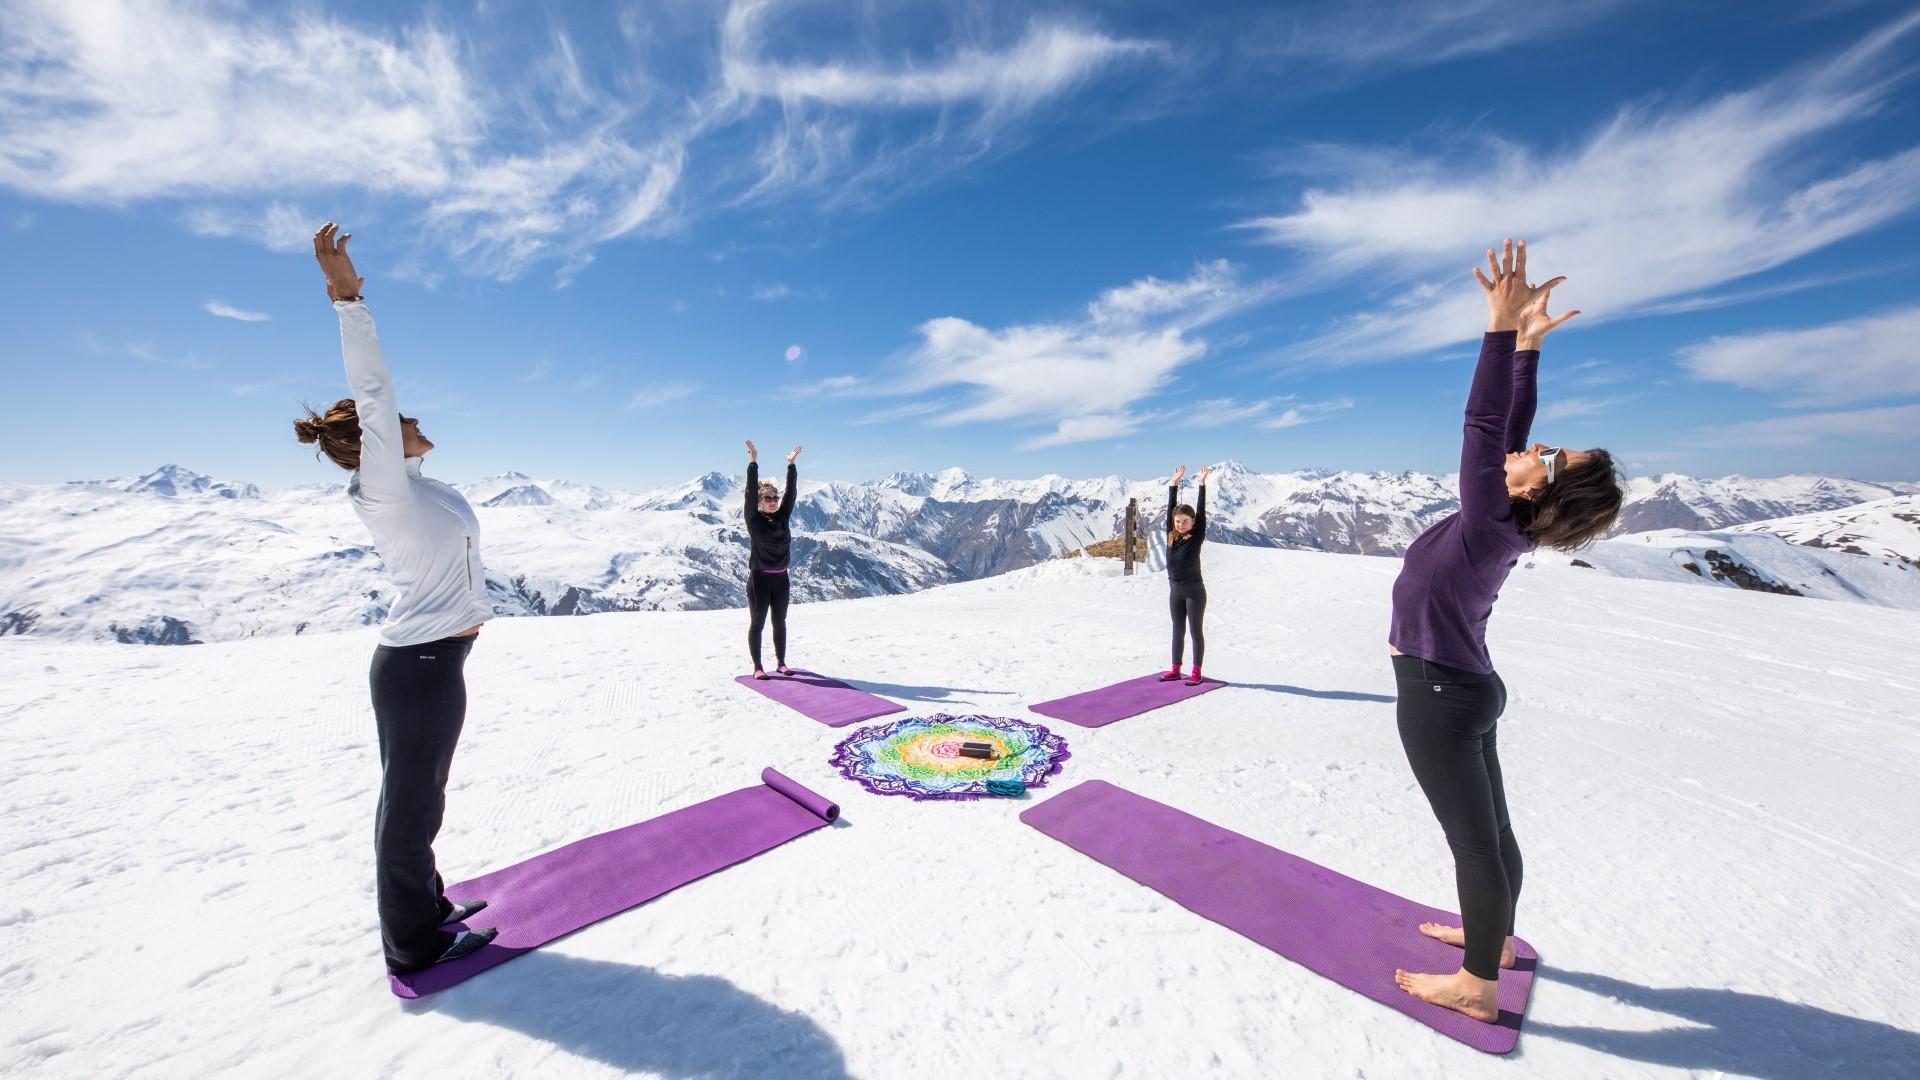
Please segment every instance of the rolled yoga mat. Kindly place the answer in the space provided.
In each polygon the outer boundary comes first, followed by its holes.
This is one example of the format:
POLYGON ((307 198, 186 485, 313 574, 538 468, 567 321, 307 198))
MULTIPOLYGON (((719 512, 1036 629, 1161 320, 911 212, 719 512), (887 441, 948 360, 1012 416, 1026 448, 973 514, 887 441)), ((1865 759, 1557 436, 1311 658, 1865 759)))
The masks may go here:
POLYGON ((1028 706, 1032 711, 1087 727, 1097 727, 1209 692, 1226 684, 1218 680, 1208 679, 1196 686, 1187 686, 1184 680, 1161 682, 1157 673, 1093 690, 1028 706))
POLYGON ((406 976, 389 976, 393 994, 414 999, 447 988, 549 942, 833 822, 840 812, 835 804, 771 768, 765 768, 760 783, 623 828, 592 836, 446 889, 449 900, 488 899, 489 906, 473 918, 474 924, 499 928, 495 940, 472 954, 406 976))
POLYGON ((1396 967, 1417 972, 1453 972, 1461 964, 1461 950, 1421 936, 1417 925, 1428 920, 1460 925, 1457 915, 1405 899, 1100 780, 1088 780, 1020 813, 1021 820, 1210 920, 1227 927, 1309 969, 1476 1049, 1503 1055, 1515 1048, 1538 958, 1532 947, 1516 938, 1517 967, 1499 974, 1499 1019, 1490 1025, 1421 1001, 1399 989, 1393 978, 1396 967))
POLYGON ((838 727, 906 710, 904 706, 862 691, 843 682, 808 671, 796 669, 788 676, 773 674, 763 681, 749 675, 737 677, 735 681, 828 726, 838 727))

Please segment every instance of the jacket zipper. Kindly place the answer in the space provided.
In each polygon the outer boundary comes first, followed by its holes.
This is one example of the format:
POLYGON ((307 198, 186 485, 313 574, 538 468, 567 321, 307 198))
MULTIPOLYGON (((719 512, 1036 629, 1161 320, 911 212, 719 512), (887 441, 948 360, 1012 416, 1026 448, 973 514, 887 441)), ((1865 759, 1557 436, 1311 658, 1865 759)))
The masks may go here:
POLYGON ((470 535, 465 538, 467 579, 470 595, 473 589, 472 556, 473 541, 470 535))

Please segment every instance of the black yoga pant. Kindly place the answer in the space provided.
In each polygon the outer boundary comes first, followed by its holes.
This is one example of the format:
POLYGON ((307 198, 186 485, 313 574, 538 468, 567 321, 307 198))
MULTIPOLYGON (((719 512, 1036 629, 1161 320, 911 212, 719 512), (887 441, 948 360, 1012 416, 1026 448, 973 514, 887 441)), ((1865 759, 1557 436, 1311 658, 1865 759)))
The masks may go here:
POLYGON ((1408 761, 1452 849, 1465 939, 1464 969, 1479 978, 1496 979, 1504 939, 1514 932, 1514 913, 1522 882, 1523 861, 1511 827, 1496 746, 1497 720, 1506 705, 1506 688, 1497 674, 1482 675, 1407 656, 1395 656, 1398 730, 1408 761))
POLYGON ((763 628, 770 609, 772 616, 774 646, 777 664, 784 666, 786 646, 786 618, 790 595, 789 573, 769 573, 762 571, 752 571, 748 583, 748 594, 751 616, 749 644, 753 666, 756 671, 763 670, 761 644, 763 628))
POLYGON ((451 910, 431 847, 442 824, 451 761, 463 724, 467 700, 462 668, 476 638, 467 635, 406 647, 379 646, 371 663, 370 682, 382 764, 382 782, 375 837, 377 895, 385 957, 390 970, 404 973, 430 965, 450 944, 454 934, 439 927, 451 910))
POLYGON ((1205 585, 1198 582, 1177 582, 1170 582, 1170 611, 1172 619, 1172 665, 1177 669, 1182 663, 1185 636, 1190 633, 1193 643, 1194 666, 1203 667, 1205 646, 1204 631, 1204 618, 1207 601, 1205 585))

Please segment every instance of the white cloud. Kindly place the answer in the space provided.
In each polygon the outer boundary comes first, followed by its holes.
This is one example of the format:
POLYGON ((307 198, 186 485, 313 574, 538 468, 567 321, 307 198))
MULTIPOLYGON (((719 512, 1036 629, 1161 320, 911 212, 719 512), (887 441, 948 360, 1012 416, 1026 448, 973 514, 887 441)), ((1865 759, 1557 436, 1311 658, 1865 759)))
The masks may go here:
POLYGON ((688 398, 700 388, 697 386, 680 383, 651 385, 637 391, 627 406, 630 411, 639 411, 658 407, 688 398))
POLYGON ((1328 401, 1306 403, 1288 408, 1279 415, 1262 423, 1260 427, 1265 430, 1281 430, 1311 423, 1326 419, 1333 413, 1350 409, 1355 405, 1353 399, 1342 396, 1328 401))
POLYGON ((1267 415, 1273 406, 1293 398, 1289 396, 1246 402, 1231 398, 1210 399, 1195 402, 1179 410, 1180 421, 1184 426, 1205 427, 1220 427, 1267 415))
POLYGON ((1713 446, 1801 446, 1831 441, 1908 443, 1920 438, 1920 404, 1847 411, 1799 414, 1706 428, 1701 442, 1713 446))
POLYGON ((1017 36, 974 38, 934 56, 885 39, 895 20, 826 6, 825 18, 846 23, 819 56, 804 62, 775 57, 787 38, 773 22, 780 6, 759 0, 675 13, 645 35, 631 16, 617 17, 631 56, 599 70, 565 32, 507 42, 455 30, 435 15, 397 28, 312 7, 175 0, 20 0, 0 20, 0 186, 46 200, 113 206, 166 201, 194 233, 255 239, 277 250, 298 250, 323 218, 373 217, 356 207, 379 205, 378 226, 400 252, 386 273, 432 282, 449 259, 463 272, 506 280, 551 263, 561 285, 591 261, 590 248, 617 238, 670 230, 702 207, 809 192, 821 206, 884 196, 1018 144, 1018 124, 1124 60, 1166 52, 1160 43, 1118 39, 1083 26, 1039 18, 1017 36))
POLYGON ((1122 413, 1118 414, 1096 414, 1060 420, 1054 432, 1027 440, 1021 445, 1026 449, 1038 449, 1074 443, 1121 437, 1137 430, 1142 426, 1158 418, 1158 414, 1142 416, 1122 413))
POLYGON ((870 388, 869 393, 910 396, 958 387, 968 391, 966 398, 941 411, 931 423, 942 425, 976 422, 1052 423, 1055 430, 1027 444, 1038 447, 1125 435, 1148 418, 1134 413, 1132 407, 1167 387, 1179 368, 1208 354, 1209 343, 1193 334, 1197 328, 1250 305, 1266 294, 1266 285, 1240 285, 1230 265, 1220 262, 1199 265, 1190 278, 1172 283, 1149 277, 1107 292, 1088 305, 1086 318, 1069 322, 1021 324, 995 330, 955 317, 934 318, 919 326, 920 344, 901 357, 901 369, 893 380, 870 388))
POLYGON ((548 357, 543 356, 536 359, 533 366, 528 373, 519 377, 518 381, 524 383, 531 383, 541 380, 551 373, 554 366, 552 360, 548 357))
POLYGON ((274 201, 261 208, 247 209, 230 207, 200 206, 189 209, 183 216, 183 222, 190 231, 203 236, 242 238, 257 243, 273 251, 292 252, 311 247, 313 235, 318 226, 314 219, 298 207, 274 201))
POLYGON ((1605 412, 1618 405, 1635 399, 1639 395, 1621 395, 1608 397, 1573 397, 1556 399, 1540 409, 1536 418, 1541 421, 1548 421, 1595 415, 1605 412))
POLYGON ((241 309, 217 300, 208 300, 203 307, 210 315, 245 322, 263 322, 271 320, 271 316, 266 313, 241 309))
POLYGON ((756 284, 751 292, 754 300, 770 302, 792 298, 797 295, 796 290, 782 283, 756 284))
POLYGON ((316 13, 288 14, 174 0, 92 0, 85 4, 43 2, 20 5, 0 27, 0 184, 48 200, 116 205, 153 200, 198 200, 186 215, 189 229, 207 235, 256 237, 275 249, 296 249, 319 221, 272 200, 261 211, 253 200, 279 194, 365 190, 418 207, 430 233, 474 272, 510 279, 538 259, 572 259, 582 247, 628 233, 663 216, 679 175, 681 149, 669 128, 634 136, 621 95, 595 92, 570 80, 545 78, 532 88, 496 88, 463 39, 427 23, 387 33, 316 13), (548 106, 529 120, 508 107, 536 91, 548 106))
MULTIPOLYGON (((938 57, 899 57, 870 48, 865 56, 790 63, 767 58, 771 16, 779 6, 766 0, 741 0, 730 5, 721 26, 720 74, 723 90, 708 107, 712 117, 751 114, 762 102, 778 105, 779 124, 761 140, 755 157, 759 176, 742 201, 830 188, 830 203, 929 176, 1015 143, 1014 124, 1043 104, 1060 98, 1103 71, 1127 60, 1167 54, 1159 42, 1115 38, 1091 29, 1038 19, 1012 44, 963 44, 938 57), (934 114, 931 125, 903 140, 895 132, 872 135, 876 117, 909 110, 934 114)), ((845 34, 849 42, 869 38, 874 27, 870 19, 845 34)))
POLYGON ((1920 342, 1920 304, 1865 317, 1798 330, 1779 330, 1715 337, 1680 350, 1679 363, 1697 379, 1729 383, 1751 389, 1793 393, 1810 404, 1836 404, 1877 398, 1920 394, 1920 363, 1916 363, 1916 342, 1920 342))
POLYGON ((1294 360, 1335 366, 1429 350, 1470 337, 1483 320, 1483 300, 1468 278, 1480 250, 1502 237, 1527 237, 1535 275, 1567 274, 1571 280, 1555 296, 1556 311, 1576 306, 1589 313, 1578 323, 1645 313, 1860 234, 1920 204, 1920 147, 1861 162, 1823 162, 1817 142, 1883 106, 1892 83, 1872 78, 1920 24, 1916 11, 1822 66, 1781 76, 1761 86, 1690 106, 1623 109, 1607 124, 1567 150, 1542 151, 1499 140, 1481 142, 1470 161, 1402 160, 1396 168, 1380 169, 1381 152, 1340 151, 1320 157, 1333 176, 1306 192, 1296 210, 1243 223, 1266 241, 1299 249, 1320 270, 1335 276, 1368 272, 1373 286, 1399 285, 1401 295, 1296 350, 1294 360))
POLYGON ((125 346, 126 354, 143 362, 153 365, 188 371, 204 371, 211 370, 213 366, 210 362, 204 361, 193 355, 181 356, 169 355, 143 343, 130 343, 125 346))
POLYGON ((1022 110, 1061 93, 1117 59, 1160 51, 1160 46, 1150 42, 1114 39, 1100 33, 1060 24, 1035 23, 1022 40, 1003 50, 963 47, 937 62, 863 66, 836 61, 788 66, 761 58, 762 20, 774 5, 760 0, 733 4, 725 20, 722 59, 723 78, 729 87, 742 95, 776 99, 790 105, 809 103, 865 107, 935 107, 966 103, 996 110, 1022 110))
POLYGON ((1633 0, 1594 0, 1581 4, 1515 4, 1505 0, 1351 0, 1342 4, 1286 9, 1253 44, 1255 51, 1360 66, 1437 64, 1462 57, 1503 50, 1518 43, 1569 32, 1630 4, 1633 0))

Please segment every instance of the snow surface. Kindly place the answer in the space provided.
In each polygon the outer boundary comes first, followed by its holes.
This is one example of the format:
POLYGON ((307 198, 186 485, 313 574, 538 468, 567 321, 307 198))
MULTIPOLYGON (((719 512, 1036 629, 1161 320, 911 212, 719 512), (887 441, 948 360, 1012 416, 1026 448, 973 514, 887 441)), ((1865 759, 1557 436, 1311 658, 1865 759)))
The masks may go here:
MULTIPOLYGON (((1539 560, 1513 574, 1490 633, 1511 697, 1500 743, 1527 869, 1519 926, 1545 959, 1516 1055, 1488 1058, 1308 972, 1019 824, 1014 802, 924 803, 870 796, 826 766, 836 733, 730 683, 744 665, 740 612, 647 612, 494 622, 468 667, 472 701, 438 854, 455 879, 748 784, 769 764, 841 802, 843 821, 416 1004, 389 995, 380 963, 370 869, 377 758, 365 683, 372 630, 161 649, 0 638, 5 822, 0 858, 0 1074, 39 1077, 661 1076, 666 1077, 1888 1077, 1920 1074, 1920 1004, 1911 992, 1911 960, 1920 953, 1916 612, 1626 579, 1539 560)), ((1210 546, 1210 672, 1239 685, 1094 731, 1056 724, 1074 754, 1056 786, 1100 777, 1423 902, 1453 906, 1451 860, 1398 749, 1384 636, 1394 559, 1210 546)), ((1148 671, 1165 661, 1164 580, 1073 559, 918 594, 796 606, 793 659, 928 712, 1024 715, 1023 705, 1148 671)))

